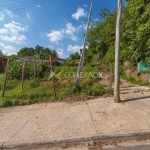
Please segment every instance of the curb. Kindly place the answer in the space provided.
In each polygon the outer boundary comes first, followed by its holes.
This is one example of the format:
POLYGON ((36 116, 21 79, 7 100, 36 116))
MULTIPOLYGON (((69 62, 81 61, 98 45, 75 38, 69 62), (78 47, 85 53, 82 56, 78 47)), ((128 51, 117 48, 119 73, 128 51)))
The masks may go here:
POLYGON ((35 141, 31 143, 30 142, 26 142, 21 144, 15 143, 7 143, 0 147, 0 150, 9 149, 14 150, 12 149, 19 150, 28 150, 32 148, 34 149, 38 148, 47 147, 56 147, 66 145, 75 145, 84 144, 92 140, 95 142, 110 142, 115 141, 132 140, 136 140, 144 138, 150 138, 150 132, 144 132, 140 133, 135 133, 123 134, 109 135, 101 135, 95 136, 81 137, 66 139, 61 139, 49 141, 43 140, 44 141, 35 142, 35 141))

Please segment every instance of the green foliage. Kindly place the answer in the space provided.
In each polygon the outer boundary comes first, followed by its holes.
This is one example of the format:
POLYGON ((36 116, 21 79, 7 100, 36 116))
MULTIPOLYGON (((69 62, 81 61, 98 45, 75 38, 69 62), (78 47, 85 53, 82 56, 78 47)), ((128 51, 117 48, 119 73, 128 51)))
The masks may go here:
POLYGON ((72 73, 71 74, 72 79, 74 76, 72 75, 75 75, 77 71, 77 66, 72 66, 70 67, 61 67, 61 71, 59 72, 61 79, 66 79, 67 76, 68 78, 68 73, 72 73))
POLYGON ((21 79, 22 71, 23 61, 18 61, 20 62, 16 61, 11 61, 9 69, 8 78, 12 80, 15 79, 21 80, 19 79, 21 79))
MULTIPOLYGON (((10 66, 8 76, 8 78, 12 80, 15 79, 21 80, 22 74, 23 61, 22 60, 16 61, 18 60, 14 60, 10 62, 10 66)), ((30 62, 26 62, 25 67, 24 77, 25 81, 27 79, 33 79, 34 73, 34 64, 30 62)), ((42 63, 36 63, 36 77, 40 77, 39 78, 44 76, 44 72, 50 72, 50 65, 48 64, 43 64, 43 68, 41 64, 42 63)))
POLYGON ((0 75, 0 89, 2 89, 4 76, 1 72, 0 75))
MULTIPOLYGON (((148 60, 150 55, 150 16, 149 18, 150 10, 150 1, 142 0, 132 0, 130 1, 126 0, 126 5, 123 9, 122 19, 121 36, 121 42, 120 61, 121 63, 128 60, 130 63, 134 64, 141 61, 142 60, 148 60)), ((112 11, 106 8, 105 8, 101 10, 100 15, 103 19, 103 21, 101 22, 96 22, 90 29, 88 39, 89 44, 88 47, 88 52, 85 56, 85 61, 88 62, 92 61, 94 57, 95 54, 99 55, 102 59, 104 63, 114 62, 115 56, 115 43, 116 21, 116 17, 117 15, 116 10, 112 11)))
MULTIPOLYGON (((88 52, 86 57, 84 58, 92 56, 96 54, 97 54, 99 59, 102 59, 106 56, 105 60, 108 62, 108 61, 112 61, 112 50, 114 51, 113 48, 115 44, 115 35, 116 17, 116 11, 111 12, 111 11, 105 8, 106 9, 101 10, 100 16, 104 17, 104 21, 102 22, 97 23, 92 26, 89 32, 88 43, 89 41, 89 47, 88 52), (107 53, 110 53, 111 51, 111 54, 109 54, 107 53), (111 55, 111 58, 110 56, 111 55)), ((90 59, 92 60, 91 57, 90 59)))
POLYGON ((0 61, 6 61, 7 59, 7 58, 0 49, 0 61))
POLYGON ((76 60, 80 59, 80 56, 78 52, 73 53, 75 54, 70 54, 69 57, 70 60, 76 60))
POLYGON ((31 48, 25 47, 19 50, 17 54, 17 56, 35 56, 37 60, 38 59, 43 59, 47 60, 48 59, 50 55, 56 56, 57 58, 58 55, 56 51, 54 50, 50 50, 49 48, 45 48, 41 46, 37 45, 37 46, 34 47, 36 48, 31 48))
POLYGON ((149 58, 150 52, 150 48, 149 46, 150 42, 150 38, 149 34, 150 30, 150 23, 149 25, 150 20, 149 16, 150 10, 150 2, 146 3, 145 1, 141 0, 131 0, 133 1, 129 1, 128 4, 124 10, 122 29, 123 29, 122 39, 124 44, 123 45, 123 49, 125 49, 127 58, 131 63, 136 63, 142 60, 143 59, 147 59, 148 56, 149 58))
POLYGON ((111 56, 115 56, 115 48, 114 43, 112 46, 111 44, 107 52, 104 57, 103 61, 107 64, 110 64, 108 63, 113 62, 114 64, 115 59, 116 58, 111 56))
POLYGON ((92 96, 100 96, 104 94, 105 93, 104 86, 100 84, 95 84, 88 92, 89 95, 92 96))
POLYGON ((79 65, 79 61, 74 60, 70 60, 64 63, 66 64, 63 65, 70 66, 78 66, 79 65))
POLYGON ((29 86, 32 88, 37 88, 39 85, 40 80, 41 79, 37 78, 34 80, 30 80, 29 82, 29 86))

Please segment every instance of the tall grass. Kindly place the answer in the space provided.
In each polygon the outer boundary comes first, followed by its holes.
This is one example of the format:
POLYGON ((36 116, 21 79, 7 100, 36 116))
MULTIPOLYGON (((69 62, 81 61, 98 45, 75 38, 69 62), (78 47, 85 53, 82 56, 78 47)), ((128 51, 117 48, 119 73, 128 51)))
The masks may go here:
MULTIPOLYGON (((18 105, 32 104, 33 103, 47 101, 61 100, 66 98, 69 97, 78 97, 83 93, 88 96, 96 96, 101 95, 105 93, 104 88, 98 81, 99 81, 99 79, 91 78, 82 79, 81 82, 81 90, 74 90, 75 88, 75 78, 73 79, 65 78, 65 76, 64 76, 66 72, 72 72, 76 73, 78 67, 76 66, 69 66, 61 65, 63 66, 54 67, 55 77, 54 76, 56 83, 55 82, 56 89, 56 93, 57 97, 55 99, 54 95, 52 81, 49 81, 43 80, 48 78, 49 74, 50 73, 45 73, 45 78, 43 79, 38 78, 34 80, 25 80, 24 85, 24 89, 22 92, 21 87, 21 81, 17 80, 8 80, 7 82, 5 96, 4 98, 0 97, 0 107, 4 107, 18 105)), ((89 64, 84 67, 83 72, 99 72, 100 70, 97 66, 93 67, 89 64)), ((2 92, 3 75, 1 73, 0 76, 0 92, 2 92)))

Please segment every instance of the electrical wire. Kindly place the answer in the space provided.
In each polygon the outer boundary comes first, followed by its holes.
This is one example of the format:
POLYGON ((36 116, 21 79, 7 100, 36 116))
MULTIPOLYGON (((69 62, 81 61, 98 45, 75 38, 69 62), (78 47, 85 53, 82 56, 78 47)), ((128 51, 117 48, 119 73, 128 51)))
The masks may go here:
POLYGON ((0 7, 4 7, 11 6, 13 7, 9 7, 9 9, 13 8, 17 8, 23 6, 21 7, 28 5, 37 3, 41 2, 45 2, 43 0, 40 0, 36 1, 27 3, 17 4, 16 5, 16 6, 12 6, 12 4, 10 5, 11 4, 7 5, 1 6, 0 7))
MULTIPOLYGON (((10 7, 10 8, 7 8, 8 9, 12 11, 22 10, 23 9, 29 8, 35 6, 36 3, 38 3, 38 5, 45 4, 45 3, 48 3, 54 1, 54 0, 47 0, 43 2, 43 0, 41 2, 32 3, 32 4, 31 3, 27 5, 28 6, 24 5, 24 6, 21 6, 21 7, 20 6, 17 6, 17 7, 10 7), (24 6, 26 6, 24 7, 24 6), (20 8, 19 7, 20 7, 20 8)), ((0 10, 1 12, 3 9, 6 9, 6 8, 3 8, 2 10, 0 10)))
POLYGON ((13 1, 17 1, 15 0, 9 0, 5 1, 7 0, 3 0, 1 1, 0 2, 2 2, 13 1))
MULTIPOLYGON (((27 1, 23 3, 22 3, 14 4, 17 5, 10 8, 17 7, 27 5, 40 2, 45 0, 36 0, 32 2, 30 1, 31 2, 28 1, 27 3, 27 1)), ((11 5, 13 4, 7 4, 9 5, 4 5, 0 6, 1 7, 13 6, 11 5)))

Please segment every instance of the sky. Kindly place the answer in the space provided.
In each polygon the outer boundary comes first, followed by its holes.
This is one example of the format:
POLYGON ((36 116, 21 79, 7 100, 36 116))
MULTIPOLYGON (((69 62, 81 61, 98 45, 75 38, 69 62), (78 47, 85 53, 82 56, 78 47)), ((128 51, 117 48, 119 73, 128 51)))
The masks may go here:
POLYGON ((91 19, 91 23, 96 23, 96 21, 103 21, 99 14, 100 10, 105 7, 114 10, 117 6, 117 0, 92 0, 94 1, 88 0, 0 0, 0 50, 6 55, 16 54, 22 48, 26 47, 30 47, 34 48, 37 45, 43 46, 44 48, 48 47, 52 50, 56 50, 60 58, 66 58, 71 54, 75 52, 79 52, 83 46, 84 38, 84 34, 86 31, 87 22, 91 3, 93 2, 94 4, 91 19))

